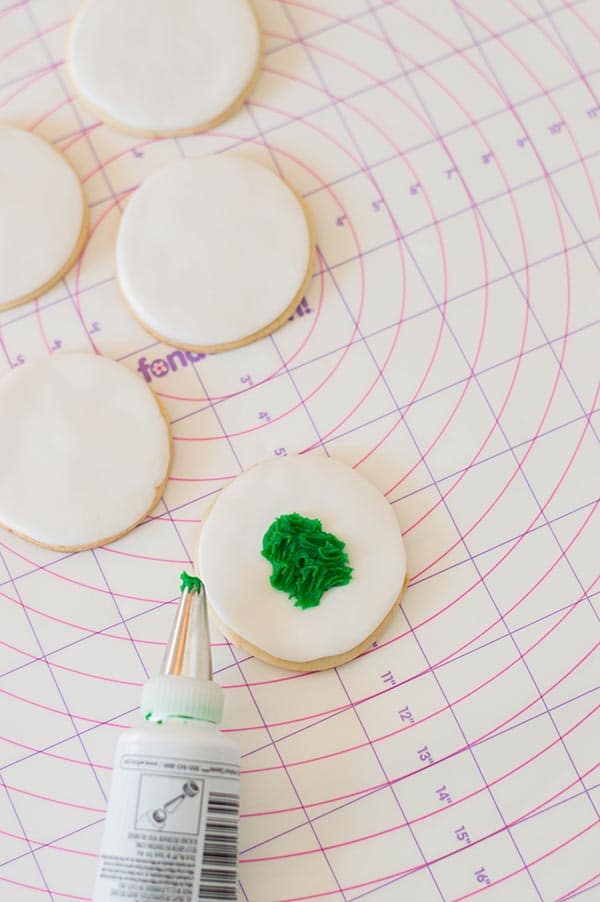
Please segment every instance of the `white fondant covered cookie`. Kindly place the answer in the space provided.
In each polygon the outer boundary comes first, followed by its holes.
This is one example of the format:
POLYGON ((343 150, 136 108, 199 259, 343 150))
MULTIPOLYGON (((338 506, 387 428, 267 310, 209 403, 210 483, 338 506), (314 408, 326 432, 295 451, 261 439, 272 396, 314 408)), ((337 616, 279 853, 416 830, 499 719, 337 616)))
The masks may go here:
POLYGON ((79 179, 65 158, 44 140, 24 130, 0 124, 0 311, 31 299, 54 285, 72 266, 81 249, 87 233, 87 209, 79 179))
POLYGON ((251 90, 258 68, 262 36, 248 0, 86 0, 74 22, 69 49, 70 70, 77 89, 105 121, 130 132, 149 135, 183 134, 212 127, 235 111, 251 90))
POLYGON ((161 496, 171 460, 169 428, 152 393, 142 380, 119 363, 88 353, 61 353, 13 370, 0 383, 0 524, 35 543, 60 550, 77 550, 105 543, 132 529, 154 506, 161 496))
POLYGON ((224 350, 241 345, 266 334, 285 322, 302 296, 311 275, 313 243, 303 206, 291 189, 276 174, 261 165, 237 155, 220 155, 179 161, 158 171, 141 186, 126 207, 117 239, 117 273, 126 299, 135 315, 152 335, 177 346, 198 351, 224 350))
POLYGON ((249 469, 223 490, 210 511, 199 535, 197 550, 197 572, 204 581, 211 610, 222 630, 237 644, 265 660, 291 669, 308 670, 333 666, 351 659, 364 650, 387 622, 403 590, 406 577, 406 556, 400 528, 391 506, 370 482, 346 465, 317 454, 274 458, 249 469), (332 581, 340 583, 324 592, 317 604, 315 593, 302 597, 302 591, 287 597, 293 577, 284 591, 271 585, 275 572, 272 542, 263 557, 264 550, 283 519, 295 526, 295 518, 284 517, 298 513, 310 532, 309 541, 299 549, 289 537, 279 544, 278 567, 307 567, 316 553, 305 549, 319 545, 317 521, 329 540, 326 550, 319 551, 318 571, 333 561, 332 581), (348 560, 340 567, 340 543, 348 560), (352 570, 349 581, 346 565, 352 570))

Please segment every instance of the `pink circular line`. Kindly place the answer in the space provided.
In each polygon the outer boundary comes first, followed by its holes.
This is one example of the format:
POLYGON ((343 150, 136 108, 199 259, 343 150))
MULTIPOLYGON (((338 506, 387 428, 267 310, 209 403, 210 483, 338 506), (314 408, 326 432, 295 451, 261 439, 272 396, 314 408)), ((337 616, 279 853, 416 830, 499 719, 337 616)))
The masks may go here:
MULTIPOLYGON (((45 36, 69 23, 67 21, 63 21, 49 27, 40 32, 11 47, 0 55, 0 63, 4 62, 8 58, 38 40, 40 36, 45 36)), ((3 13, 0 13, 0 18, 2 18, 3 13)))
MULTIPOLYGON (((246 732, 278 727, 287 726, 305 721, 340 713, 363 704, 400 687, 396 686, 389 689, 384 689, 346 705, 320 712, 270 724, 261 724, 230 729, 225 732, 246 732)), ((522 658, 518 655, 512 662, 462 697, 415 722, 412 726, 416 726, 445 711, 469 697, 497 679, 509 669, 519 663, 522 658)), ((576 607, 587 595, 595 583, 592 584, 585 593, 572 605, 568 609, 555 624, 551 627, 528 649, 523 654, 523 658, 556 629, 574 611, 576 607)), ((0 688, 0 694, 5 694, 25 703, 56 713, 62 716, 71 716, 65 711, 44 705, 35 701, 15 694, 0 688)), ((433 671, 445 663, 456 654, 463 650, 464 646, 429 667, 405 680, 398 685, 402 686, 433 671)), ((94 676, 79 670, 48 662, 49 666, 69 671, 85 677, 94 676)), ((92 723, 106 725, 106 721, 78 715, 71 715, 77 718, 92 723)), ((96 677, 112 683, 131 685, 142 685, 108 677, 96 677)), ((13 651, 29 656, 28 653, 1 640, 0 644, 10 647, 13 651)), ((381 738, 387 738, 402 731, 407 728, 402 728, 381 738)), ((339 754, 355 750, 353 746, 351 749, 340 751, 332 754, 339 754)), ((587 520, 591 517, 596 508, 595 506, 588 515, 587 520)), ((110 726, 121 729, 121 725, 111 723, 110 726)), ((492 624, 486 628, 486 632, 497 624, 492 624)), ((586 520, 580 528, 580 533, 585 526, 586 520)), ((32 654, 31 658, 38 660, 32 654)), ((472 643, 472 638, 467 645, 472 643)))
POLYGON ((10 94, 0 102, 0 109, 2 109, 6 106, 24 90, 28 88, 43 77, 59 68, 62 63, 53 63, 46 67, 26 82, 21 85, 11 94, 10 94))
MULTIPOLYGON (((3 876, 0 876, 0 881, 12 885, 42 893, 47 895, 48 891, 47 887, 40 887, 20 881, 13 880, 3 876)), ((85 897, 62 892, 52 889, 50 891, 53 896, 74 900, 78 902, 94 902, 90 897, 85 897)), ((29 0, 25 0, 25 2, 29 2, 29 0)))
POLYGON ((30 659, 32 663, 43 661, 51 668, 67 672, 90 679, 94 679, 106 683, 136 687, 140 687, 144 684, 138 681, 132 681, 120 679, 112 676, 108 676, 84 671, 48 660, 48 656, 41 656, 32 654, 5 641, 0 640, 0 645, 26 657, 30 659))
POLYGON ((4 18, 10 14, 28 4, 31 0, 18 0, 18 2, 8 6, 4 9, 0 11, 0 19, 4 18))
MULTIPOLYGON (((455 757, 475 745, 483 741, 496 732, 504 727, 512 720, 523 713, 552 691, 566 679, 587 660, 600 644, 600 641, 564 674, 535 699, 494 727, 475 739, 467 746, 460 748, 440 759, 435 763, 440 763, 455 757)), ((273 814, 287 813, 302 809, 319 806, 370 793, 375 790, 404 780, 421 772, 425 768, 421 768, 395 778, 388 782, 364 788, 360 790, 328 799, 305 804, 301 806, 272 811, 252 812, 242 815, 246 817, 273 814)), ((527 655, 534 647, 533 645, 523 653, 527 655)), ((76 763, 87 765, 87 761, 77 761, 76 763)), ((393 734, 386 734, 383 738, 388 738, 393 734)), ((407 727, 395 732, 403 732, 407 727)), ((252 773, 257 771, 245 771, 245 773, 252 773)), ((544 635, 538 642, 544 641, 544 635)), ((11 742, 11 740, 4 737, 6 741, 11 742)), ((45 754, 40 748, 39 753, 45 754)), ((424 721, 418 721, 415 726, 424 721)), ((580 602, 575 602, 573 607, 580 602)), ((128 728, 123 725, 122 729, 128 728)))
POLYGON ((60 110, 68 106, 72 105, 74 98, 70 96, 55 105, 55 106, 48 110, 41 116, 30 124, 29 129, 30 131, 34 131, 38 127, 51 116, 60 110))
MULTIPOLYGON (((68 626, 86 633, 90 636, 114 639, 121 641, 131 642, 133 640, 128 636, 121 636, 117 634, 108 633, 104 630, 96 630, 88 628, 48 613, 32 606, 21 602, 0 590, 0 596, 6 599, 14 604, 39 615, 48 620, 68 626)), ((140 638, 133 638, 134 642, 142 644, 164 646, 167 642, 140 638)), ((170 604, 170 602, 162 602, 162 604, 170 604)))
MULTIPOLYGON (((487 31, 488 35, 501 43, 503 47, 522 67, 543 93, 554 110, 563 120, 562 112, 553 97, 550 91, 546 89, 533 70, 510 46, 502 34, 498 34, 470 9, 457 0, 455 0, 456 6, 477 22, 483 28, 487 31)), ((586 161, 568 122, 565 117, 564 125, 585 174, 596 209, 600 217, 600 208, 596 191, 595 181, 591 178, 586 161)), ((558 46, 554 39, 541 28, 540 23, 536 21, 534 25, 559 52, 564 53, 558 46)), ((565 55, 567 61, 575 74, 580 74, 577 68, 569 57, 565 55)), ((505 95, 506 100, 510 105, 510 99, 505 95)), ((541 162, 539 154, 535 151, 538 158, 541 162)))
MULTIPOLYGON (((349 704, 317 713, 314 713, 297 718, 295 718, 291 721, 285 721, 267 725, 270 727, 277 727, 286 725, 295 724, 308 720, 312 720, 316 718, 333 715, 354 708, 397 688, 406 684, 425 675, 431 671, 431 672, 448 661, 455 655, 459 653, 466 647, 486 633, 500 622, 500 617, 494 622, 487 627, 474 639, 470 639, 459 648, 426 669, 416 673, 401 682, 398 686, 391 689, 385 689, 378 692, 357 700, 349 704)), ((111 682, 118 683, 126 681, 115 680, 108 676, 103 677, 85 673, 71 668, 64 667, 64 665, 58 665, 53 662, 47 661, 49 666, 58 667, 61 669, 70 670, 81 675, 105 680, 111 682)), ((583 530, 585 526, 597 508, 599 502, 597 502, 587 516, 579 528, 578 532, 575 534, 566 550, 568 550, 583 530)), ((505 618, 509 614, 536 588, 536 584, 510 608, 504 614, 505 618)), ((264 728, 264 723, 253 727, 247 727, 239 728, 232 732, 242 732, 264 728)), ((567 614, 571 613, 575 606, 584 598, 586 593, 583 594, 573 605, 569 607, 567 614)), ((562 560, 563 555, 559 555, 547 572, 548 574, 560 560, 562 560)), ((565 614, 562 619, 548 631, 545 636, 549 635, 562 621, 566 616, 565 614)), ((23 650, 11 645, 10 648, 16 652, 27 655, 23 650)), ((428 715, 425 719, 429 719, 429 717, 445 711, 448 707, 444 707, 432 715, 428 715)), ((388 641, 395 641, 399 638, 408 635, 410 631, 406 630, 401 636, 388 641)), ((113 636, 116 638, 126 641, 128 637, 118 636, 113 636)), ((162 645, 165 643, 154 640, 152 644, 162 645)), ((475 692, 487 684, 489 680, 480 685, 475 692)), ((304 674, 294 675, 294 678, 302 678, 304 674)), ((135 640, 136 641, 149 643, 151 640, 141 640, 135 640)), ((451 604, 455 604, 463 596, 459 596, 459 599, 454 600, 451 604)), ((100 633, 100 635, 113 637, 109 634, 105 633, 100 633)), ((496 678, 504 671, 500 671, 500 673, 496 674, 492 679, 496 678)), ((41 660, 41 658, 36 658, 35 656, 31 656, 33 660, 41 660)), ((589 592, 595 583, 592 584, 587 591, 589 592)), ((511 666, 519 662, 517 658, 511 666)), ((20 603, 14 600, 14 603, 18 604, 20 603)), ((417 724, 422 722, 421 720, 416 722, 417 724)), ((9 644, 3 642, 4 646, 9 644)), ((12 600, 9 596, 4 596, 12 600)), ((379 644, 379 649, 383 646, 379 644)), ((103 720, 98 723, 104 723, 103 720)), ((460 698, 458 701, 464 700, 460 698)), ((35 704, 33 701, 29 703, 35 704)), ((5 595, 5 592, 0 594, 5 595)), ((417 625, 422 627, 422 624, 417 625)), ((65 712, 58 712, 63 714, 65 712)))
MULTIPOLYGON (((92 238, 107 215, 111 213, 121 200, 134 191, 135 187, 119 193, 107 207, 101 216, 95 223, 91 230, 87 246, 80 257, 75 269, 75 290, 76 304, 81 319, 80 287, 81 268, 92 238)), ((104 170, 113 162, 153 142, 146 140, 115 154, 91 170, 83 179, 84 183, 99 172, 104 170)), ((319 280, 320 284, 320 296, 316 306, 316 313, 308 333, 298 348, 289 359, 294 359, 301 351, 310 338, 319 321, 324 291, 324 275, 321 271, 319 280)), ((156 394, 160 397, 172 400, 199 401, 208 401, 212 399, 203 396, 195 397, 189 397, 179 396, 157 391, 156 394)), ((285 361, 272 375, 276 375, 284 370, 289 361, 285 361)), ((248 390, 244 389, 221 397, 225 398, 234 397, 248 390)), ((269 380, 270 376, 257 382, 257 386, 269 380)), ((93 348, 99 353, 97 346, 92 340, 93 348)), ((316 173, 309 169, 313 177, 317 178, 316 173)), ((217 396, 211 400, 216 400, 217 396)))
POLYGON ((64 853, 75 854, 79 856, 97 858, 99 857, 97 852, 92 852, 59 845, 52 842, 48 842, 34 839, 28 835, 17 834, 4 830, 0 829, 0 835, 16 840, 30 844, 36 847, 31 849, 32 853, 45 849, 50 849, 64 853))
POLYGON ((105 814, 106 809, 85 805, 51 797, 18 787, 4 783, 5 788, 11 792, 16 792, 19 794, 38 799, 62 806, 91 812, 92 813, 105 814))
MULTIPOLYGON (((418 872, 423 869, 447 860, 461 854, 477 845, 503 833, 507 829, 515 825, 519 822, 512 822, 488 834, 480 839, 473 840, 469 846, 461 847, 451 852, 410 868, 373 879, 341 888, 341 892, 348 892, 374 885, 382 882, 395 880, 418 872)), ((582 829, 552 849, 530 862, 527 866, 519 868, 502 879, 507 879, 520 873, 527 868, 532 866, 549 857, 576 840, 599 823, 595 820, 593 823, 582 829)), ((290 897, 279 901, 281 902, 307 902, 311 900, 337 894, 340 890, 336 889, 307 895, 290 897)), ((468 894, 473 895, 492 887, 485 887, 468 894)), ((502 882, 498 880, 492 886, 502 882)), ((452 902, 461 902, 458 898, 452 902)))
POLYGON ((591 829, 598 826, 600 822, 596 819, 592 824, 573 835, 562 843, 538 858, 504 876, 496 880, 488 886, 484 886, 458 898, 453 902, 460 902, 465 899, 472 897, 510 879, 515 876, 517 876, 536 864, 554 854, 589 831, 591 829))
POLYGON ((443 253, 443 249, 442 247, 442 251, 443 253))
MULTIPOLYGON (((242 769, 242 773, 250 774, 271 772, 305 765, 343 756, 401 734, 449 711, 456 705, 464 701, 495 681, 522 661, 531 650, 553 630, 549 630, 544 636, 520 656, 516 658, 498 672, 489 677, 481 684, 445 705, 427 714, 415 722, 374 737, 367 741, 363 742, 331 752, 326 752, 309 758, 288 762, 284 765, 273 765, 257 768, 242 769)), ((500 724, 496 726, 492 732, 501 728, 538 702, 546 693, 542 693, 518 711, 511 715, 500 724)), ((596 651, 600 645, 600 639, 583 656, 577 663, 576 667, 580 665, 596 651)), ((452 753, 448 757, 452 757, 465 750, 466 746, 452 753)), ((572 608, 560 619, 559 624, 572 612, 572 608)), ((423 769, 418 769, 413 773, 417 773, 423 769)), ((478 741, 483 737, 478 737, 478 741)))
MULTIPOLYGON (((320 297, 317 307, 317 312, 308 334, 290 359, 297 356, 310 338, 317 324, 320 314, 324 292, 324 273, 321 267, 320 278, 320 297)), ((357 234, 344 208, 333 191, 329 186, 322 185, 331 195, 347 221, 354 238, 360 261, 362 261, 362 253, 357 234)), ((75 286, 76 303, 83 321, 80 306, 80 290, 79 286, 81 269, 86 253, 85 249, 76 267, 75 286)), ((284 150, 277 149, 277 151, 308 171, 318 181, 317 173, 290 153, 284 150)), ((351 346, 357 326, 354 331, 347 345, 343 350, 339 359, 328 376, 317 388, 317 391, 321 386, 341 364, 351 346)), ((124 150, 95 169, 84 178, 84 182, 101 169, 105 169, 110 162, 130 152, 130 150, 124 150)), ((96 223, 90 234, 91 238, 102 221, 117 205, 116 199, 110 204, 96 223)), ((206 440, 222 441, 226 438, 221 434, 216 436, 199 439, 178 436, 174 436, 174 441, 187 441, 206 440)), ((361 262, 361 298, 359 320, 364 306, 364 275, 361 262)), ((175 398, 179 400, 191 400, 180 396, 169 395, 163 392, 157 391, 158 396, 166 399, 175 398)), ((266 425, 262 423, 252 429, 244 431, 248 432, 264 428, 283 417, 272 418, 266 425)), ((288 415, 301 407, 303 402, 301 401, 281 416, 288 415)), ((282 372, 290 361, 286 360, 276 369, 275 374, 282 372)), ((232 397, 244 393, 248 389, 244 390, 223 398, 232 397)), ((270 376, 256 383, 257 386, 269 380, 270 376)), ((217 400, 217 398, 209 399, 202 398, 198 400, 217 400)), ((94 347, 99 354, 97 347, 94 342, 94 347)), ((322 131, 315 126, 315 130, 322 131)), ((229 434, 230 438, 235 434, 229 434)), ((129 193, 135 189, 130 189, 129 193)))
MULTIPOLYGON (((30 564, 38 570, 41 570, 60 580, 97 593, 121 599, 134 601, 151 604, 160 604, 165 603, 165 599, 140 596, 125 593, 113 592, 100 586, 96 586, 73 578, 52 569, 50 565, 40 564, 34 560, 29 558, 5 543, 0 541, 0 547, 24 562, 30 564)), ((9 596, 4 596, 10 600, 16 601, 9 596)))
POLYGON ((102 123, 98 122, 79 130, 75 136, 73 136, 64 143, 61 149, 64 154, 69 149, 82 138, 87 137, 87 136, 101 127, 102 123))
POLYGON ((128 557, 133 559, 148 560, 163 563, 176 564, 179 566, 184 566, 190 563, 188 559, 176 559, 166 558, 134 552, 124 550, 107 546, 102 546, 102 551, 108 553, 128 557))
MULTIPOLYGON (((567 278, 567 312, 564 333, 568 333, 568 326, 570 306, 570 282, 568 262, 568 254, 565 237, 559 210, 554 195, 553 186, 549 182, 550 195, 561 234, 567 278)), ((500 494, 494 500, 478 521, 440 557, 430 564, 431 567, 444 556, 451 552, 487 515, 500 499, 520 470, 520 465, 500 494)), ((400 13, 415 21, 421 26, 432 32, 437 37, 462 56, 460 49, 434 28, 421 20, 416 16, 404 10, 399 10, 400 13)), ((556 378, 545 410, 537 430, 521 463, 525 460, 543 426, 551 405, 557 386, 561 370, 557 370, 556 378)), ((421 522, 443 502, 468 472, 464 471, 450 488, 444 492, 441 498, 437 501, 414 523, 407 530, 411 530, 421 522)), ((507 404, 516 379, 517 370, 515 370, 512 383, 499 411, 495 416, 495 422, 483 444, 476 454, 475 461, 487 443, 507 404)), ((465 61, 483 78, 491 89, 504 101, 502 94, 487 75, 467 57, 465 61)), ((499 160, 495 158, 496 164, 507 187, 517 221, 520 225, 520 219, 512 197, 512 190, 509 185, 499 160)), ((470 118, 466 109, 454 97, 455 101, 466 117, 470 118)), ((547 182, 549 177, 542 160, 538 157, 547 182)), ((565 337, 561 358, 561 366, 566 348, 566 338, 565 337)), ((388 494, 395 489, 402 479, 388 490, 388 494)), ((444 87, 438 79, 431 78, 440 87, 444 87)), ((480 136, 485 141, 484 137, 479 128, 475 126, 480 136)), ((524 250, 524 237, 521 231, 521 242, 524 250)), ((414 63, 414 59, 403 51, 409 60, 414 63)), ((526 292, 529 296, 529 282, 527 281, 526 292)), ((527 280, 529 279, 529 269, 526 265, 527 280)), ((540 84, 540 90, 544 90, 540 84)), ((431 77, 430 73, 426 74, 431 77)))
MULTIPOLYGON (((565 261, 567 268, 567 278, 569 273, 568 268, 568 260, 566 255, 567 253, 566 247, 566 243, 564 239, 564 232, 562 226, 562 221, 561 221, 555 198, 552 193, 552 200, 560 227, 563 238, 563 247, 565 255, 565 261)), ((558 382, 559 375, 559 371, 557 371, 557 375, 546 410, 543 418, 539 428, 538 427, 538 432, 541 431, 541 427, 546 417, 556 389, 558 382)), ((561 356, 561 365, 564 358, 564 353, 566 349, 566 337, 563 346, 563 352, 561 356)), ((447 493, 439 500, 441 501, 437 503, 441 503, 447 495, 447 493)), ((537 434, 532 441, 529 449, 530 451, 537 434)), ((570 297, 570 279, 568 283, 569 291, 569 299, 570 297)), ((500 93, 495 88, 495 86, 491 85, 496 91, 496 93, 500 93)), ((496 421, 501 414, 500 412, 497 416, 496 421)), ((468 113, 464 110, 466 116, 468 117, 468 113)), ((518 469, 513 476, 513 479, 518 471, 518 469)), ((567 314, 567 325, 568 323, 568 312, 567 314)), ((505 403, 507 403, 508 395, 506 400, 505 398, 505 403)), ((495 502, 490 506, 493 507, 496 502, 495 502)), ((429 27, 423 23, 424 27, 429 27)), ((451 490, 455 487, 453 485, 450 490, 451 490)), ((545 173, 545 167, 542 167, 545 173)), ((514 383, 514 379, 516 375, 513 378, 513 385, 514 383)), ((569 330, 565 329, 565 333, 569 330)), ((474 67, 478 72, 477 67, 474 67)), ((510 483, 510 481, 507 485, 507 488, 510 483)), ((569 310, 570 301, 568 308, 569 310)), ((486 511, 486 516, 488 511, 486 511)), ((473 65, 472 63, 469 64, 473 65)), ((517 217, 518 220, 518 214, 517 217)), ((448 43, 450 42, 445 42, 448 43)), ((488 80, 490 79, 485 79, 488 80)), ((506 179, 505 182, 506 184, 506 179)), ((522 461, 521 464, 522 466, 522 461)))
MULTIPOLYGON (((82 765, 88 768, 101 769, 107 771, 112 771, 112 766, 75 758, 54 753, 46 749, 37 748, 5 736, 0 735, 0 740, 18 748, 31 752, 35 754, 72 764, 82 765)), ((3 765, 4 768, 9 765, 3 765)))
POLYGON ((568 891, 568 892, 560 897, 556 902, 565 902, 590 884, 599 879, 600 877, 600 870, 594 874, 594 875, 568 891))
MULTIPOLYGON (((412 110, 415 115, 419 115, 416 111, 412 110)), ((340 148, 343 150, 345 151, 343 152, 347 152, 345 148, 343 147, 340 148)), ((326 137, 329 137, 329 140, 332 140, 331 137, 326 135, 326 137)), ((222 436, 218 436, 219 441, 221 438, 222 440, 222 436)), ((364 116, 359 110, 358 112, 359 114, 364 116)), ((427 126, 427 123, 425 122, 424 121, 424 125, 427 126)), ((361 402, 358 403, 357 407, 361 405, 360 404, 361 402)), ((442 247, 442 255, 443 253, 443 245, 442 247)), ((436 224, 436 229, 437 227, 437 222, 436 224)), ((189 440, 194 440, 192 439, 191 439, 189 440)), ((284 76, 285 78, 285 73, 284 76)), ((331 94, 330 96, 332 96, 331 94)), ((324 132, 323 134, 325 134, 324 132)), ((378 381, 377 379, 376 381, 378 381)), ((416 176, 416 173, 415 174, 416 176)), ((435 217, 434 218, 435 220, 435 217)), ((387 361, 386 362, 387 364, 387 361)), ((385 364, 384 365, 385 367, 385 364)), ((362 402, 362 399, 361 400, 362 402)))
MULTIPOLYGON (((281 855, 268 856, 240 859, 240 864, 260 863, 317 854, 367 841, 408 827, 437 815, 449 807, 454 807, 486 791, 486 786, 472 792, 443 809, 437 808, 406 822, 393 827, 349 840, 311 849, 298 851, 281 855)), ((536 760, 574 731, 600 709, 600 703, 560 736, 519 765, 487 784, 488 787, 496 786, 510 776, 536 760)), ((68 853, 97 858, 97 854, 55 844, 19 835, 0 829, 0 834, 20 841, 27 842, 46 848, 51 848, 68 853)), ((576 778, 517 818, 516 823, 531 816, 532 813, 550 803, 578 783, 580 779, 576 778)), ((581 779, 586 778, 600 766, 600 761, 581 774, 581 779)), ((87 810, 103 814, 103 810, 87 808, 87 810)), ((55 801, 41 795, 36 798, 44 798, 48 801, 55 801)))
MULTIPOLYGON (((502 622, 503 618, 499 617, 474 637, 469 638, 466 642, 422 671, 418 671, 401 682, 398 686, 403 686, 412 681, 431 672, 451 660, 455 655, 459 654, 475 641, 481 638, 489 631, 502 622)), ((337 707, 296 719, 291 723, 296 723, 346 711, 394 690, 399 687, 390 687, 342 706, 337 707)), ((546 574, 541 578, 509 608, 504 613, 504 619, 521 605, 563 558, 564 554, 560 553, 549 568, 546 574)), ((565 549, 565 554, 572 546, 583 531, 600 504, 600 499, 593 506, 565 549)), ((380 649, 410 635, 412 630, 408 629, 402 633, 385 642, 378 643, 377 647, 369 650, 363 654, 374 654, 380 649)), ((424 620, 417 623, 413 629, 420 629, 425 624, 434 620, 437 615, 434 614, 424 620)), ((470 588, 440 610, 446 610, 467 595, 470 588)), ((234 684, 222 688, 247 688, 249 684, 234 684)), ((574 604, 579 604, 585 597, 585 592, 574 604)), ((309 675, 293 675, 293 678, 301 678, 309 675)), ((268 725, 272 727, 286 725, 284 723, 268 725)), ((587 589, 589 593, 596 581, 587 589)), ((259 730, 263 725, 256 725, 259 730)))
MULTIPOLYGON (((568 264, 568 259, 566 245, 564 238, 564 231, 562 227, 562 222, 553 193, 551 193, 551 197, 552 201, 563 238, 563 248, 565 256, 565 264, 567 269, 568 291, 569 302, 567 310, 570 310, 570 284, 568 264)), ((440 39, 453 48, 456 52, 460 52, 458 48, 454 47, 451 42, 447 41, 444 36, 435 30, 430 28, 429 24, 423 22, 414 16, 409 16, 420 23, 423 27, 427 28, 437 35, 440 39)), ((557 375, 546 410, 540 425, 537 432, 541 431, 541 428, 549 410, 557 386, 560 373, 558 369, 557 375)), ((502 98, 502 95, 486 75, 474 65, 470 59, 466 59, 471 67, 475 69, 478 74, 482 75, 489 84, 492 89, 502 98)), ((378 41, 383 39, 378 38, 366 29, 365 29, 360 26, 356 25, 357 29, 364 31, 372 37, 375 37, 378 41)), ((566 337, 563 345, 560 363, 562 365, 566 348, 566 337)), ((489 511, 499 499, 500 495, 490 506, 483 516, 486 516, 489 511)), ((435 507, 445 499, 448 493, 446 492, 434 506, 435 507)), ((542 161, 537 154, 543 170, 546 175, 546 178, 549 178, 542 161)), ((530 451, 537 436, 537 433, 533 438, 527 453, 530 451)), ((515 477, 518 470, 513 475, 512 479, 506 484, 505 490, 515 477)), ((465 110, 463 110, 468 118, 470 118, 465 110)), ((453 490, 454 486, 453 484, 449 491, 453 490)), ((426 513, 430 513, 433 508, 432 508, 426 513)), ((568 311, 567 313, 567 324, 568 322, 568 311)), ((569 329, 565 329, 565 334, 569 329)), ((410 14, 405 12, 406 16, 410 14)), ((440 87, 445 88, 441 84, 440 87)), ((459 543, 455 543, 455 547, 459 543)), ((351 23, 351 28, 354 23, 351 23)), ((542 88, 541 83, 539 88, 542 88)), ((505 398, 505 403, 508 401, 505 398)), ((450 549, 445 554, 449 553, 450 549)), ((498 417, 501 415, 499 412, 498 417)), ((430 76, 430 73, 426 73, 430 76)), ((523 462, 521 461, 521 467, 523 462)), ((580 154, 579 157, 581 159, 580 154)))
MULTIPOLYGON (((438 807, 412 819, 385 829, 343 841, 309 849, 305 849, 278 855, 255 857, 240 858, 240 864, 261 863, 300 857, 304 857, 358 844, 411 827, 421 822, 441 814, 445 811, 477 796, 502 782, 509 777, 526 767, 561 742, 563 738, 587 720, 600 709, 600 705, 597 705, 564 734, 558 737, 535 754, 509 771, 443 808, 438 807)), ((580 778, 577 777, 518 818, 527 818, 536 810, 545 806, 580 782, 580 778)), ((583 780, 600 767, 600 761, 580 775, 583 780)))
POLYGON ((584 26, 591 34, 593 34, 597 41, 600 42, 600 32, 596 30, 592 24, 581 14, 570 0, 563 0, 563 4, 584 26))
MULTIPOLYGON (((513 719, 526 711, 549 693, 567 678, 587 660, 600 644, 599 642, 563 675, 535 699, 494 727, 475 739, 470 743, 439 759, 435 764, 440 764, 457 756, 469 748, 478 744, 505 726, 513 719)), ((0 736, 0 740, 12 745, 50 758, 84 766, 107 770, 112 770, 111 766, 56 754, 47 749, 35 748, 5 736, 0 736)), ((392 785, 407 779, 425 770, 427 766, 405 774, 390 781, 392 785)), ((275 768, 264 768, 242 771, 242 773, 261 773, 275 768)), ((303 809, 324 804, 323 801, 302 805, 303 809)), ((288 767, 309 762, 291 763, 288 767)), ((359 792, 359 796, 371 790, 367 789, 359 792)), ((10 763, 4 765, 4 769, 9 767, 10 763)), ((356 794, 350 793, 348 798, 356 794)), ((340 796, 340 800, 347 796, 340 796)), ((72 737, 66 737, 65 741, 72 737)))

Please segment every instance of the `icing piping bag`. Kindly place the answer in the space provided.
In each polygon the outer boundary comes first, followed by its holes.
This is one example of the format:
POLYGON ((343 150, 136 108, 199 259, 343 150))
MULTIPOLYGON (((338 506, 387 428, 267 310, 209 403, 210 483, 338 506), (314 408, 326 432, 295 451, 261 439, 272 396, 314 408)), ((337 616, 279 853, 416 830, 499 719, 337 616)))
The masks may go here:
POLYGON ((141 714, 132 729, 124 731, 118 743, 93 902, 108 902, 117 896, 124 902, 138 902, 150 898, 170 898, 175 891, 180 902, 202 902, 206 899, 236 900, 239 804, 239 751, 233 742, 217 728, 223 709, 223 691, 212 679, 212 666, 205 589, 200 579, 182 572, 180 598, 159 676, 150 679, 142 689, 141 714))

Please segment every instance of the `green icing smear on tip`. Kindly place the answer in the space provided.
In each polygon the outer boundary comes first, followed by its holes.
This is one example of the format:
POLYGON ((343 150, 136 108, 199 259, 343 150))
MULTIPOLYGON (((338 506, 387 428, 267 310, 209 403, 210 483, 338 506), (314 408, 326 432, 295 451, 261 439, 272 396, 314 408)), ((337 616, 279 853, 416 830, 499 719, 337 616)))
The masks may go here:
POLYGON ((263 537, 262 555, 271 563, 273 570, 269 580, 273 587, 286 593, 290 599, 295 599, 294 605, 303 609, 318 606, 325 592, 334 587, 347 585, 353 576, 344 542, 331 533, 324 532, 321 521, 304 517, 296 513, 280 515, 270 526, 263 537))
POLYGON ((201 579, 197 577, 191 576, 186 572, 184 570, 180 575, 180 591, 182 592, 187 589, 190 592, 200 593, 203 585, 201 579))

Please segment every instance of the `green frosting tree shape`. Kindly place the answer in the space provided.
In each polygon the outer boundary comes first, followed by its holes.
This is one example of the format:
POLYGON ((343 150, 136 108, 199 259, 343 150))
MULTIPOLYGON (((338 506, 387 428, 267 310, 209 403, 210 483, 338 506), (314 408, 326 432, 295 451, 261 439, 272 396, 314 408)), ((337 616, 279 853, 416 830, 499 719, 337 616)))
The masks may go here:
POLYGON ((272 565, 271 586, 286 593, 290 599, 295 599, 294 605, 305 609, 318 606, 324 593, 333 587, 347 585, 353 576, 345 548, 345 543, 331 533, 324 532, 320 520, 307 518, 295 513, 280 515, 269 527, 263 537, 262 554, 272 565))

